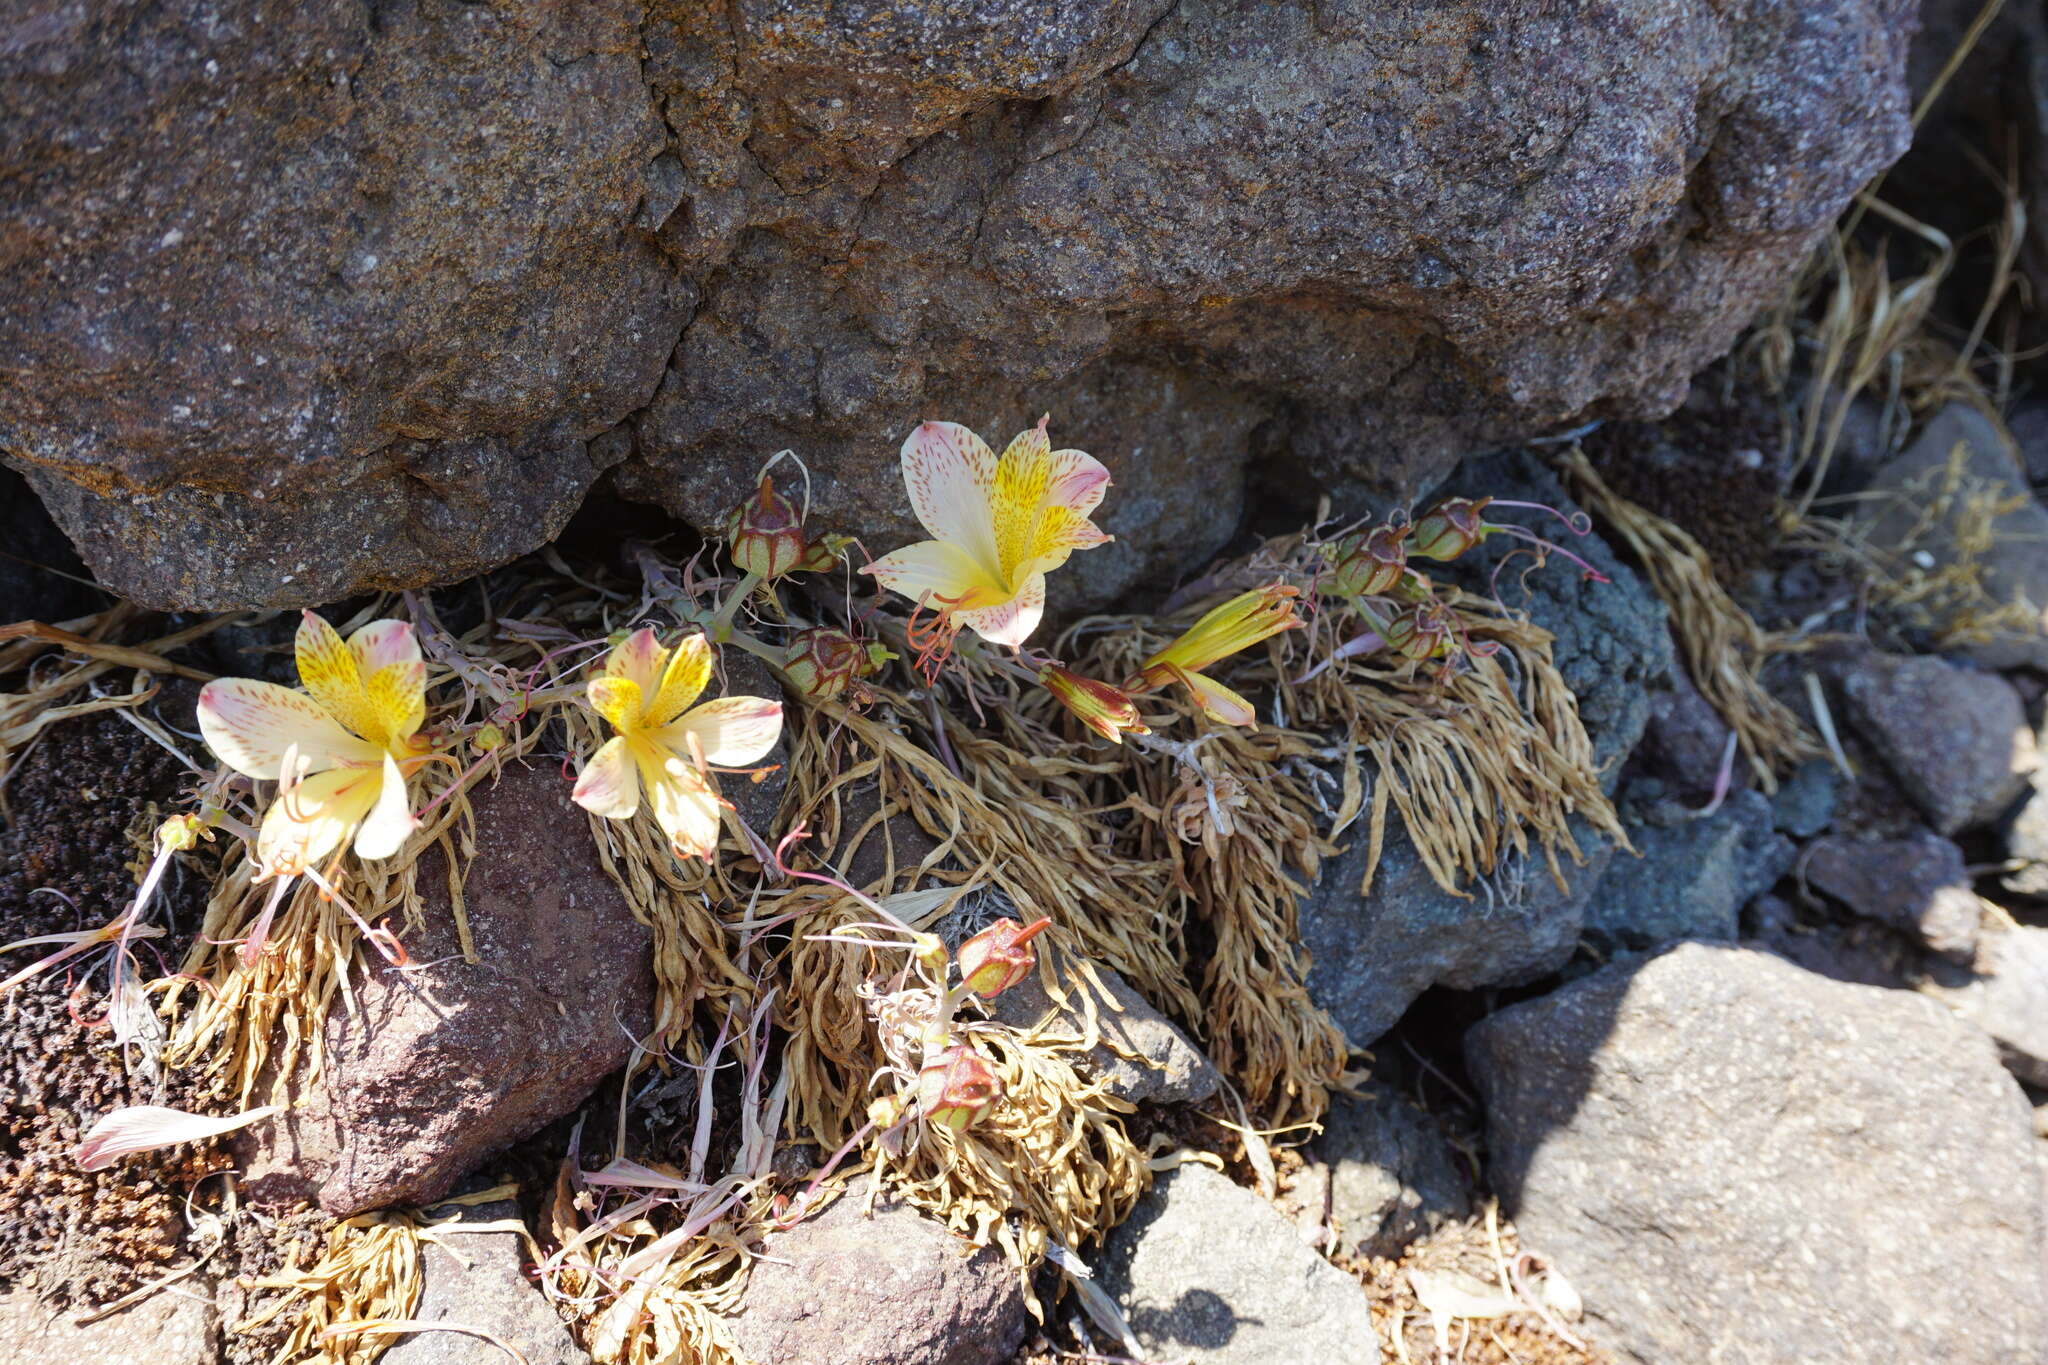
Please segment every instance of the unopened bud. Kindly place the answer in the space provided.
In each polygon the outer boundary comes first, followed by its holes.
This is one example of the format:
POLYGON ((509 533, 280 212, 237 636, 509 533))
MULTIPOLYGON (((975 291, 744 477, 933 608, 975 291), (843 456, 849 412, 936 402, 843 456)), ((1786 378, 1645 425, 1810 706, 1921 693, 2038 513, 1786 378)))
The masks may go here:
POLYGON ((489 753, 503 746, 506 741, 506 736, 502 728, 496 724, 488 722, 478 728, 471 738, 471 747, 479 753, 489 753))
POLYGON ((812 627, 798 632, 791 640, 782 670, 792 689, 813 700, 832 700, 842 695, 850 684, 865 672, 869 655, 859 642, 845 632, 825 627, 812 627))
POLYGON ((906 1108, 906 1103, 901 1096, 892 1094, 877 1097, 869 1103, 866 1110, 869 1121, 878 1129, 885 1130, 892 1127, 902 1118, 906 1108))
POLYGON ((926 1121, 959 1133, 985 1119, 995 1108, 1004 1094, 1001 1080, 983 1057, 968 1044, 955 1044, 928 1060, 920 1070, 918 1089, 918 1106, 926 1121))
POLYGON ((914 934, 912 941, 912 950, 917 960, 936 977, 944 973, 948 960, 944 941, 934 934, 919 932, 914 934))
POLYGON ((798 568, 808 553, 801 515, 795 505, 775 492, 770 474, 762 473, 758 488, 729 515, 726 527, 732 561, 744 572, 757 575, 764 580, 773 580, 798 568))
POLYGON ((157 841, 160 848, 181 852, 193 848, 201 837, 211 837, 208 825, 199 815, 189 814, 174 815, 162 822, 157 831, 157 841))
POLYGON ((1483 540, 1486 534, 1483 513, 1491 499, 1450 498, 1442 502, 1414 524, 1409 546, 1411 552, 1422 557, 1442 561, 1453 560, 1483 540))
POLYGON ((1089 729, 1114 743, 1121 744, 1121 733, 1149 734, 1149 729, 1141 721, 1136 704, 1126 692, 1110 684, 1078 674, 1057 665, 1050 665, 1041 671, 1040 680, 1050 693, 1089 729))
POLYGON ((1455 626, 1446 607, 1435 603, 1425 603, 1395 618, 1387 627, 1385 637, 1388 647, 1402 656, 1419 662, 1444 657, 1451 653, 1456 639, 1455 626))
POLYGON ((1035 966, 1035 956, 1028 941, 1051 925, 1050 918, 1043 918, 1026 927, 1006 917, 960 943, 957 958, 964 984, 983 998, 992 998, 1022 981, 1035 966))
POLYGON ((1333 592, 1346 597, 1366 597, 1386 595, 1400 582, 1406 567, 1407 549, 1403 542, 1410 528, 1389 525, 1376 528, 1368 533, 1354 533, 1325 548, 1324 555, 1331 565, 1328 582, 1333 592))
POLYGON ((838 533, 827 533, 818 541, 810 545, 794 571, 803 572, 824 572, 835 566, 843 552, 853 543, 854 537, 838 533))

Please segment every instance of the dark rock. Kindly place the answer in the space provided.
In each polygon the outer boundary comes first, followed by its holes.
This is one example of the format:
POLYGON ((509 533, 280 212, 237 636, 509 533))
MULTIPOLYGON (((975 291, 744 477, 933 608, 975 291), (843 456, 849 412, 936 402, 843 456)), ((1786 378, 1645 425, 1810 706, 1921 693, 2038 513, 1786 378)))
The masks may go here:
MULTIPOLYGON (((1103 1078, 1114 1095, 1134 1103, 1199 1103, 1215 1093, 1223 1079, 1213 1064, 1172 1022, 1154 1008, 1114 971, 1099 964, 1095 969, 1109 996, 1096 1002, 1099 1042, 1078 1058, 1084 1074, 1103 1078)), ((1078 998, 1066 1006, 1053 1001, 1035 973, 986 1004, 993 1018, 1019 1029, 1047 1028, 1049 1037, 1084 1038, 1086 1026, 1078 998)), ((1070 996, 1087 988, 1077 976, 1062 984, 1070 996)))
MULTIPOLYGON (((719 790, 748 828, 772 848, 783 832, 779 819, 780 807, 787 788, 788 733, 786 728, 774 747, 753 766, 769 770, 758 780, 736 774, 720 777, 719 790)), ((782 701, 786 711, 795 704, 786 697, 780 681, 763 661, 741 649, 728 647, 720 650, 716 695, 742 695, 763 697, 782 701)))
POLYGON ((1698 691, 1683 666, 1671 668, 1669 688, 1653 690, 1648 696, 1649 708, 1643 743, 1631 760, 1666 783, 1674 796, 1702 802, 1715 790, 1731 730, 1710 702, 1698 691))
POLYGON ((1801 764, 1785 779, 1771 799, 1773 828, 1796 839, 1810 839, 1826 830, 1835 822, 1840 776, 1830 760, 1814 759, 1801 764))
POLYGON ((20 474, 0 465, 0 626, 31 618, 53 624, 98 611, 110 598, 93 586, 76 551, 20 474))
POLYGON ((1857 914, 1889 925, 1948 958, 1970 962, 1977 942, 1981 912, 1961 850, 1951 842, 1923 830, 1913 837, 1895 840, 1863 840, 1837 836, 1824 837, 1807 845, 1799 869, 1804 882, 1857 914))
POLYGON ((74 1310, 55 1307, 33 1288, 16 1286, 0 1298, 0 1365, 53 1365, 53 1361, 83 1365, 216 1365, 221 1356, 221 1325, 210 1294, 210 1284, 202 1275, 186 1278, 128 1308, 82 1327, 73 1323, 74 1310))
POLYGON ((1310 1145, 1311 1174, 1327 1188, 1328 1211, 1339 1232, 1342 1246, 1350 1255, 1398 1259, 1406 1246, 1449 1220, 1468 1216, 1471 1195, 1441 1130, 1431 1118, 1388 1089, 1371 1086, 1362 1097, 1336 1095, 1323 1121, 1325 1131, 1310 1145))
POLYGON ((692 297, 636 216, 650 197, 666 132, 641 69, 641 7, 621 1, 511 9, 421 1, 370 11, 346 4, 261 4, 224 23, 182 6, 139 14, 58 10, 13 31, 0 56, 1 181, 9 184, 0 343, 17 378, 0 399, 0 444, 112 587, 148 605, 317 605, 368 588, 453 580, 537 546, 559 529, 600 471, 589 444, 652 396, 692 297))
POLYGON ((1907 144, 1903 69, 1911 0, 1622 1, 1596 23, 1498 0, 1349 7, 1247 0, 887 0, 844 13, 776 0, 645 9, 622 0, 507 8, 414 0, 387 8, 267 5, 227 24, 175 7, 143 14, 58 9, 15 27, 1 53, 1 342, 14 380, 0 396, 0 444, 115 588, 151 603, 278 606, 461 576, 545 540, 614 459, 623 489, 709 526, 766 453, 790 445, 812 464, 820 515, 887 545, 911 531, 893 447, 920 416, 999 424, 1052 407, 1129 413, 1055 427, 1105 460, 1134 496, 1107 515, 1131 543, 1060 586, 1081 595, 1173 571, 1213 550, 1235 520, 1251 422, 1276 420, 1275 453, 1328 484, 1408 495, 1469 451, 1593 412, 1646 415, 1676 405, 1693 370, 1724 350, 1860 186, 1907 144))
POLYGON ((1559 969, 1570 959, 1581 934, 1587 902, 1616 855, 1613 843, 1574 818, 1573 831, 1588 859, 1583 867, 1560 859, 1567 885, 1560 890, 1540 856, 1512 861, 1463 898, 1444 891, 1432 879, 1406 833, 1394 821, 1369 896, 1358 896, 1368 844, 1361 832, 1345 852, 1324 862, 1317 882, 1300 904, 1300 936, 1313 961, 1306 982, 1311 996, 1343 1030, 1353 1046, 1366 1046, 1390 1029, 1425 990, 1439 984, 1462 990, 1529 983, 1559 969))
POLYGON ((1993 420, 1967 404, 1953 401, 1932 416, 1910 445, 1875 473, 1857 521, 1868 544, 1881 547, 1903 547, 1928 558, 1922 567, 1932 570, 1960 562, 1966 544, 1976 544, 1986 528, 1964 527, 1963 516, 1972 492, 2013 501, 2012 507, 1989 522, 1987 543, 1976 557, 1985 590, 2000 604, 2023 597, 2037 614, 2031 628, 1994 631, 1987 641, 1960 645, 1957 651, 1985 667, 2048 666, 2048 553, 2048 507, 2033 497, 2010 438, 1993 420), (1954 484, 1949 474, 1952 451, 1963 451, 1962 485, 1954 484), (1927 524, 1931 510, 1944 509, 1927 524))
POLYGON ((2006 417, 2007 428, 2015 443, 2026 478, 2038 490, 2048 489, 2048 399, 2030 398, 2017 403, 2006 417))
POLYGON ((873 1217, 864 1216, 864 1196, 844 1196, 822 1212, 767 1240, 764 1258, 754 1264, 738 1314, 726 1320, 743 1357, 754 1365, 808 1365, 827 1360, 839 1365, 998 1365, 1009 1360, 1023 1339, 1028 1317, 1015 1273, 993 1247, 976 1249, 920 1213, 901 1205, 878 1204, 873 1217))
POLYGON ((1773 831, 1771 804, 1759 793, 1746 789, 1731 795, 1717 811, 1667 826, 1631 822, 1628 832, 1641 857, 1623 854, 1612 860, 1586 907, 1585 925, 1588 936, 1604 949, 1638 950, 1685 938, 1732 940, 1738 936, 1740 910, 1755 896, 1767 890, 1793 865, 1794 845, 1773 831))
POLYGON ((2019 697, 2010 684, 1995 675, 1973 672, 1932 656, 1894 656, 1866 652, 1842 674, 1841 686, 1849 721, 1882 758, 1891 775, 1938 833, 1946 835, 1997 819, 2022 791, 2033 761, 2032 738, 2019 697))
POLYGON ((1769 951, 1810 972, 1836 981, 1889 989, 1909 989, 1920 977, 1923 965, 1920 950, 1896 932, 1869 921, 1801 923, 1788 903, 1768 894, 1751 905, 1751 916, 1758 922, 1743 946, 1769 951))
POLYGON ((417 968, 401 976, 383 968, 360 973, 354 983, 355 1013, 336 1008, 325 1023, 325 1070, 290 1119, 253 1129, 241 1144, 250 1196, 267 1205, 314 1197, 337 1218, 381 1206, 438 1199, 488 1155, 572 1109, 629 1057, 632 1039, 647 1035, 653 1024, 652 938, 604 871, 585 821, 551 763, 509 768, 498 782, 471 794, 476 816, 476 855, 465 884, 467 914, 479 961, 465 963, 445 888, 446 864, 437 849, 423 854, 416 875, 426 906, 424 924, 406 940, 417 968))
POLYGON ((1924 988, 1993 1038, 2008 1069, 2030 1085, 2048 1089, 2048 929, 2017 926, 1984 936, 1970 972, 1937 971, 1924 988))
MULTIPOLYGON (((414 1320, 483 1329, 518 1352, 529 1365, 587 1365, 591 1357, 579 1347, 543 1293, 524 1270, 529 1261, 525 1241, 515 1230, 470 1231, 486 1223, 520 1223, 521 1214, 514 1200, 465 1208, 430 1210, 437 1217, 459 1211, 459 1218, 435 1227, 435 1239, 422 1249, 423 1292, 414 1320)), ((451 1329, 398 1337, 381 1359, 383 1365, 502 1365, 508 1358, 502 1349, 481 1337, 451 1329)))
POLYGON ((1098 1282, 1118 1301, 1149 1358, 1189 1361, 1196 1365, 1280 1365, 1284 1362, 1340 1362, 1375 1365, 1380 1359, 1369 1300, 1359 1283, 1304 1245, 1289 1222, 1266 1201, 1204 1165, 1188 1162, 1161 1176, 1129 1220, 1110 1234, 1096 1269, 1098 1282))
MULTIPOLYGON (((1546 539, 1563 542, 1612 581, 1587 580, 1576 566, 1554 554, 1538 569, 1526 544, 1498 533, 1450 564, 1432 567, 1440 577, 1499 600, 1554 634, 1553 658, 1561 676, 1574 694, 1607 790, 1614 790, 1622 762, 1644 737, 1655 693, 1673 688, 1674 655, 1663 604, 1640 575, 1618 557, 1596 533, 1577 537, 1553 518, 1519 509, 1504 509, 1492 518, 1528 527, 1546 539)), ((1545 504, 1570 517, 1581 513, 1554 473, 1536 454, 1519 451, 1466 462, 1438 493, 1442 496, 1496 497, 1545 504)))
POLYGON ((1505 1008, 1467 1033, 1466 1056, 1486 1103, 1493 1180, 1524 1241, 1566 1267, 1586 1306, 1582 1333, 1626 1361, 1930 1360, 1991 1363, 2034 1358, 2048 1333, 2043 1226, 2029 1108, 1984 1036, 1924 997, 1828 982, 1764 952, 1687 943, 1646 962, 1617 963, 1543 998, 1505 1008), (1872 1311, 1881 1304, 1912 1304, 1909 1312, 1872 1311))

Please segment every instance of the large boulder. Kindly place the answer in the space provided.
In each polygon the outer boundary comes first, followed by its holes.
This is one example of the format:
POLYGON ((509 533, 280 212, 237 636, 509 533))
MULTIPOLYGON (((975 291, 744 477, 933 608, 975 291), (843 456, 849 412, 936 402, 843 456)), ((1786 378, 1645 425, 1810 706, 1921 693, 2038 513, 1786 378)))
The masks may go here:
POLYGON ((1958 1364, 2039 1359, 2048 1328, 2040 1183, 2030 1109, 1987 1037, 1924 996, 1829 981, 1757 950, 1691 943, 1644 963, 1616 963, 1549 996, 1503 1009, 1468 1032, 1465 1054, 1486 1103, 1493 1181, 1524 1240, 1566 1266, 1586 1305, 1585 1333, 1624 1361, 1938 1360, 1958 1364))
POLYGON ((1097 598, 1212 554, 1236 526, 1249 458, 1346 488, 1407 497, 1469 450, 1585 415, 1652 414, 1677 404, 1691 371, 1723 351, 1860 184, 1904 149, 1910 0, 1627 0, 1537 12, 1509 0, 1334 6, 1309 0, 887 0, 824 8, 781 0, 685 5, 244 0, 226 12, 188 0, 166 6, 34 7, 0 27, 0 453, 27 473, 106 582, 152 605, 291 605, 457 577, 545 541, 609 466, 622 490, 708 525, 767 454, 788 445, 810 460, 819 511, 883 543, 911 528, 890 464, 899 435, 921 416, 952 416, 1001 437, 1050 408, 1063 437, 1104 457, 1123 485, 1105 515, 1124 540, 1062 586, 1097 598))

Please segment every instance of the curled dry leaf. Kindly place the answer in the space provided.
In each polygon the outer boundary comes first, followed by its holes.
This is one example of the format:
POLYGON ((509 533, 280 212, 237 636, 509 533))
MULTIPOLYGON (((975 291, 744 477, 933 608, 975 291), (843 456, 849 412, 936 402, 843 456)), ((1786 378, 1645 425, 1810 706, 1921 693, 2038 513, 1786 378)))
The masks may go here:
POLYGON ((280 1112, 280 1106, 268 1105, 227 1117, 197 1115, 167 1107, 147 1105, 126 1107, 109 1112, 91 1127, 73 1154, 80 1168, 89 1171, 105 1168, 122 1157, 187 1142, 197 1141, 231 1132, 280 1112))

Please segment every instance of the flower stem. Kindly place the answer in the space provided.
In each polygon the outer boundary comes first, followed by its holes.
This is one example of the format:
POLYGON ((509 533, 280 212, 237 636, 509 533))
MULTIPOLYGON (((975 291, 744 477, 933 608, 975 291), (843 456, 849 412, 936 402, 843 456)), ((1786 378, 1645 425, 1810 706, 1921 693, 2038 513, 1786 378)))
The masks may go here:
POLYGON ((724 643, 733 638, 732 622, 741 604, 758 587, 762 580, 761 575, 750 571, 743 574, 727 597, 720 605, 713 619, 710 633, 715 642, 724 643))

